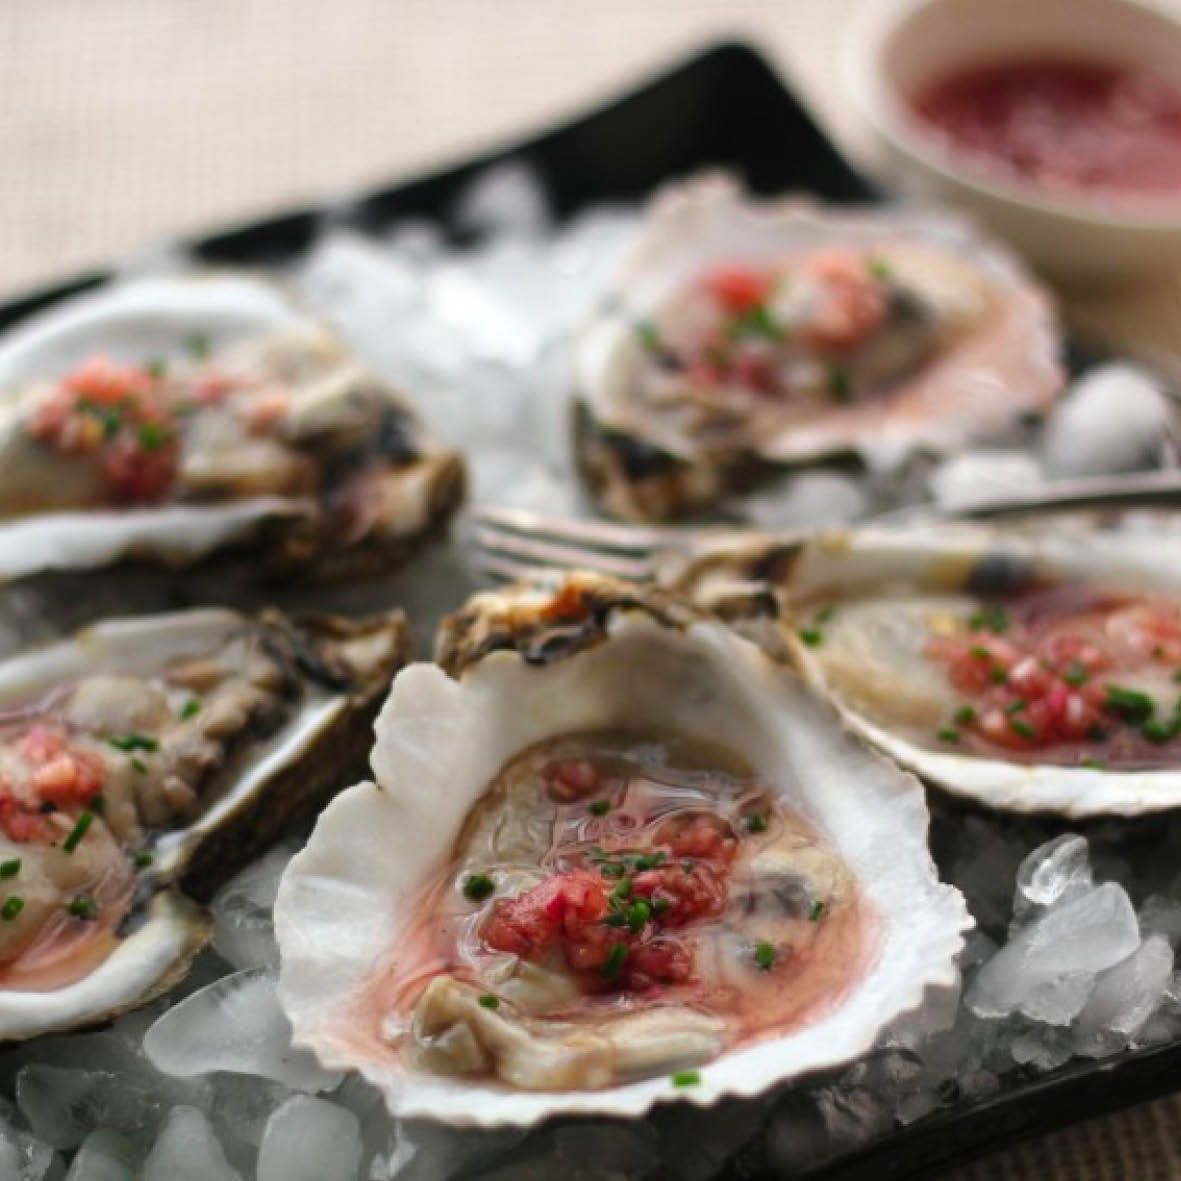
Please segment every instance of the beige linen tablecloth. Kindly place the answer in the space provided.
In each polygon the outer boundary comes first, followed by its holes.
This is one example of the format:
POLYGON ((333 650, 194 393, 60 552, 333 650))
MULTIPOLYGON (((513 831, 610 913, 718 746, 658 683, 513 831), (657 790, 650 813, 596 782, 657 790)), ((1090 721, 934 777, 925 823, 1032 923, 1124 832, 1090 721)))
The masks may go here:
MULTIPOLYGON (((742 36, 756 41, 788 73, 851 152, 865 151, 865 134, 841 97, 835 56, 843 23, 856 0, 298 0, 5 0, 0 5, 0 298, 179 233, 230 222, 424 169, 485 144, 551 123, 719 36, 742 36)), ((1080 1124, 946 1176, 946 1181, 997 1179, 1051 1181, 1156 1181, 1181 1176, 1181 1098, 1173 1097, 1116 1116, 1080 1124)), ((1181 276, 1171 273, 1122 290, 1075 293, 1066 304, 1071 322, 1129 345, 1178 352, 1174 336, 1181 304, 1181 276)))

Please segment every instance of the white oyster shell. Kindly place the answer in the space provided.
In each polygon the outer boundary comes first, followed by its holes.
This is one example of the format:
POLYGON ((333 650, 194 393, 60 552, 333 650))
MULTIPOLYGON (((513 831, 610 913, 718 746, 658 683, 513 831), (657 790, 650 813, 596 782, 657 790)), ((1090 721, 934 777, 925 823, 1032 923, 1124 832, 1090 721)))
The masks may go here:
POLYGON ((659 413, 635 396, 636 375, 651 362, 636 332, 636 324, 656 316, 688 284, 717 264, 762 264, 820 248, 848 246, 881 250, 926 302, 974 325, 940 347, 936 356, 890 390, 847 404, 834 404, 803 414, 786 409, 774 427, 769 411, 760 418, 760 429, 742 440, 743 453, 778 465, 808 462, 836 454, 856 454, 874 469, 893 469, 917 449, 951 453, 971 439, 1007 434, 1022 415, 1044 411, 1063 384, 1052 304, 1014 256, 947 213, 904 207, 824 207, 798 195, 770 201, 753 200, 725 175, 706 175, 663 190, 653 201, 646 228, 620 272, 601 313, 587 326, 576 347, 575 368, 578 393, 597 427, 654 447, 690 464, 701 464, 696 476, 705 477, 712 460, 678 414, 659 413))
MULTIPOLYGON (((1156 529, 1101 529, 1088 517, 1001 526, 953 523, 892 529, 869 527, 854 531, 826 532, 804 545, 782 587, 790 609, 829 597, 852 603, 908 591, 952 596, 969 593, 989 568, 1003 579, 1005 570, 1034 572, 1039 579, 1077 581, 1134 594, 1165 594, 1181 598, 1181 551, 1163 523, 1156 529)), ((990 807, 1023 813, 1051 812, 1077 819, 1105 815, 1134 816, 1181 806, 1181 769, 1125 770, 1020 763, 923 747, 870 717, 831 686, 823 669, 823 652, 791 639, 794 658, 813 687, 833 702, 851 728, 879 749, 935 785, 990 807)), ((891 663, 895 699, 902 699, 908 678, 924 675, 918 663, 905 666, 908 644, 898 605, 891 605, 897 644, 884 634, 862 637, 867 649, 891 663)), ((710 587, 711 595, 725 595, 723 578, 710 587)))
MULTIPOLYGON (((457 680, 433 664, 412 664, 398 676, 380 717, 372 760, 376 781, 345 790, 323 813, 306 849, 294 858, 281 882, 275 914, 282 964, 278 995, 293 1024, 295 1044, 311 1049, 328 1068, 355 1068, 383 1091, 392 1113, 462 1125, 530 1125, 556 1114, 640 1115, 658 1102, 682 1099, 706 1106, 728 1095, 753 1095, 784 1079, 838 1064, 869 1050, 892 1021, 922 1004, 929 990, 952 994, 959 987, 955 958, 971 920, 959 892, 939 883, 926 844, 928 817, 919 783, 855 742, 791 672, 717 622, 697 618, 682 629, 621 603, 610 612, 603 641, 545 663, 529 662, 510 649, 475 656, 457 680), (732 746, 815 826, 849 866, 875 918, 879 952, 841 1004, 790 1035, 771 1035, 727 1051, 702 1068, 700 1085, 678 1091, 666 1075, 600 1090, 523 1092, 481 1081, 409 1073, 389 1055, 359 1051, 349 1029, 348 1008, 378 960, 396 945, 418 891, 449 856, 465 819, 494 776, 515 753, 551 735, 621 725, 670 729, 732 746)), ((549 598, 521 594, 520 609, 528 613, 549 598)))

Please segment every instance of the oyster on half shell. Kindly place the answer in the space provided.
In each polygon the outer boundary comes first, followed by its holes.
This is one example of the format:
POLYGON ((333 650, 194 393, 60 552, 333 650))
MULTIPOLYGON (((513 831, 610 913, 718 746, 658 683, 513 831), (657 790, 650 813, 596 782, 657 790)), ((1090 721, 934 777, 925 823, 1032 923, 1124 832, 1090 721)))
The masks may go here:
POLYGON ((353 621, 323 616, 292 620, 272 611, 251 618, 227 610, 202 610, 101 622, 67 640, 0 661, 0 1041, 94 1024, 154 997, 178 981, 209 934, 209 920, 197 902, 273 840, 287 823, 317 805, 362 765, 377 703, 406 656, 406 628, 400 613, 353 621))
POLYGON ((529 1124, 559 1113, 640 1114, 657 1102, 683 1097, 700 1104, 761 1092, 778 1081, 846 1061, 870 1048, 892 1022, 958 982, 955 958, 971 920, 959 892, 939 883, 926 846, 927 814, 918 782, 852 739, 788 668, 677 597, 586 574, 571 574, 561 585, 523 585, 476 596, 440 628, 438 663, 410 665, 398 675, 377 724, 373 783, 361 783, 335 798, 282 878, 275 914, 282 959, 279 994, 299 1044, 331 1068, 355 1068, 382 1090, 393 1113, 473 1125, 529 1124))
POLYGON ((728 178, 711 174, 667 189, 654 199, 647 223, 600 311, 575 344, 576 450, 584 476, 605 511, 629 519, 666 519, 706 508, 778 467, 852 455, 875 469, 892 469, 917 450, 952 451, 972 439, 1009 433, 1023 416, 1044 411, 1063 385, 1051 301, 1010 254, 943 214, 903 209, 823 207, 797 196, 768 201, 749 198, 728 178))
POLYGON ((0 578, 12 579, 47 569, 85 569, 129 558, 184 567, 216 553, 249 550, 252 573, 312 568, 320 575, 394 563, 420 539, 445 523, 463 494, 463 466, 458 456, 430 440, 407 402, 350 356, 336 336, 271 284, 243 273, 214 272, 117 282, 57 305, 0 335, 0 578))
POLYGON ((757 597, 773 586, 792 625, 784 634, 793 658, 815 689, 832 701, 854 731, 931 783, 991 807, 1021 812, 1055 812, 1074 817, 1139 814, 1181 806, 1181 561, 1175 514, 1109 521, 1085 515, 1041 517, 1006 525, 951 523, 824 532, 806 542, 755 542, 701 558, 681 577, 681 587, 697 601, 731 617, 742 630, 768 627, 757 597))

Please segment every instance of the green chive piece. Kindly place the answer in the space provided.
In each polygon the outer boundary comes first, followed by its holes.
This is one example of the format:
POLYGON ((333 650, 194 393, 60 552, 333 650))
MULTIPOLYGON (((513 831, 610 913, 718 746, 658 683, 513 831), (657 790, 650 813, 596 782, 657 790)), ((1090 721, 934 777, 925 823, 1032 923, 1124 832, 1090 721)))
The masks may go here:
POLYGON ((18 875, 22 867, 22 861, 20 857, 0 862, 0 879, 10 879, 18 875))
POLYGON ((801 641, 806 645, 810 647, 819 647, 823 642, 823 633, 817 629, 807 628, 798 630, 798 635, 801 641))
POLYGON ((701 1081, 701 1077, 699 1072, 695 1070, 686 1070, 673 1073, 669 1078, 673 1086, 681 1088, 698 1085, 701 1081))
POLYGON ((823 915, 827 906, 824 901, 819 899, 814 899, 810 905, 808 915, 809 920, 816 923, 823 915))
POLYGON ((1173 672, 1172 677, 1172 681, 1175 683, 1181 683, 1181 667, 1173 672))
POLYGON ((765 305, 759 304, 733 319, 727 329, 728 336, 736 340, 744 337, 759 336, 778 341, 783 335, 783 329, 774 319, 765 305))
POLYGON ((1007 631, 1009 623, 1007 613, 1004 608, 998 605, 986 605, 968 617, 968 625, 971 631, 987 631, 997 635, 1007 631))
POLYGON ((665 852, 661 851, 657 851, 650 854, 645 854, 637 856, 632 859, 632 866, 635 872, 640 872, 656 868, 664 862, 667 856, 665 852))
POLYGON ((629 898, 632 890, 632 882, 630 877, 622 877, 612 892, 611 897, 621 901, 629 898))
POLYGON ((1141 725, 1141 732, 1144 737, 1155 743, 1164 743, 1176 737, 1181 731, 1181 715, 1174 713, 1172 717, 1166 721, 1151 719, 1141 725))
POLYGON ((638 322, 635 326, 636 335, 645 348, 654 353, 664 352, 663 342, 657 327, 650 321, 645 320, 638 322))
POLYGON ((1003 668, 997 667, 992 670, 990 674, 990 678, 994 684, 1003 684, 1007 681, 1008 677, 1007 671, 1003 668))
POLYGON ((85 920, 93 919, 99 910, 93 900, 85 895, 77 895, 67 906, 68 913, 73 917, 85 920))
POLYGON ((495 888, 493 880, 486 874, 478 873, 467 876, 462 885, 462 892, 467 899, 474 902, 478 902, 487 898, 493 893, 495 888))
POLYGON ((490 994, 483 994, 478 999, 478 1004, 482 1007, 489 1010, 494 1010, 499 1009, 500 1001, 497 996, 490 994))
POLYGON ((606 800, 596 800, 589 805, 588 810, 592 815, 601 817, 607 814, 610 809, 610 803, 606 800))
POLYGON ((774 945, 766 941, 761 941, 755 945, 753 956, 756 966, 762 971, 768 971, 774 966, 777 956, 774 945))
POLYGON ((130 760, 130 764, 137 773, 144 774, 148 773, 148 767, 146 763, 137 756, 132 756, 130 760))
POLYGON ((20 896, 13 895, 8 897, 0 908, 0 918, 6 921, 10 921, 16 918, 20 913, 24 906, 24 901, 20 896))
POLYGON ((766 818, 760 814, 756 813, 751 813, 743 816, 742 821, 747 831, 753 834, 765 832, 768 826, 766 818))
POLYGON ((184 705, 179 712, 179 718, 182 720, 189 720, 199 712, 201 707, 199 702, 195 699, 189 699, 184 705))
POLYGON ((1026 709, 1027 703, 1024 698, 1017 698, 1012 702, 1005 706, 1005 713, 1010 715, 1021 712, 1026 709))
POLYGON ((141 871, 151 865, 154 859, 152 853, 146 850, 139 850, 134 853, 132 860, 133 866, 137 871, 141 871))
POLYGON ((203 360, 209 354, 210 343, 208 337, 202 333, 195 333, 188 336, 184 342, 184 349, 196 360, 203 360))
POLYGON ((832 620, 836 610, 836 604, 829 604, 816 611, 814 618, 817 624, 826 624, 832 620))
POLYGON ((671 903, 668 898, 659 897, 652 900, 652 908, 655 914, 662 915, 670 909, 671 903))
POLYGON ((1063 676, 1063 680, 1068 684, 1076 687, 1082 685, 1087 679, 1087 674, 1085 668, 1078 660, 1070 662, 1063 676))
POLYGON ((892 269, 889 263, 878 255, 867 259, 867 268, 871 277, 880 282, 884 282, 890 279, 892 275, 892 269))
POLYGON ((63 843, 64 852, 72 853, 84 837, 93 822, 94 817, 93 813, 84 809, 79 815, 71 831, 63 843))
POLYGON ((112 736, 107 738, 107 743, 113 747, 122 751, 129 752, 139 750, 153 753, 159 749, 159 742, 154 738, 139 734, 133 733, 122 736, 112 736))
POLYGON ((986 648, 979 645, 975 645, 970 648, 970 654, 977 659, 988 660, 992 660, 992 653, 986 648))
POLYGON ((163 425, 153 422, 143 422, 138 428, 137 437, 140 448, 147 452, 154 452, 159 450, 169 438, 170 433, 163 425))
POLYGON ((625 869, 623 865, 616 863, 607 862, 600 866, 600 872, 604 877, 613 878, 623 876, 625 869))
POLYGON ((621 928, 627 925, 627 917, 622 913, 617 911, 608 915, 602 920, 605 925, 615 928, 621 928))
POLYGON ((160 358, 149 359, 145 366, 145 370, 151 378, 159 379, 165 376, 167 369, 167 365, 166 361, 160 358))
POLYGON ((954 744, 960 742, 960 735, 957 729, 947 727, 943 727, 936 731, 936 737, 941 742, 954 744))
POLYGON ((1100 760, 1092 757, 1082 759, 1080 766, 1090 769, 1102 769, 1104 765, 1100 760))
POLYGON ((1148 694, 1116 684, 1110 683, 1105 686, 1105 708, 1131 723, 1142 723, 1148 721, 1155 711, 1155 702, 1148 694))
POLYGON ((105 815, 106 803, 105 798, 100 794, 94 796, 89 803, 90 810, 99 815, 105 815))
POLYGON ((626 944, 616 943, 612 947, 600 969, 602 977, 609 980, 617 976, 627 958, 628 950, 626 944))
POLYGON ((970 705, 965 704, 958 707, 953 714, 953 721, 958 725, 967 725, 973 722, 976 718, 976 709, 970 705))
POLYGON ((1009 724, 1011 729, 1020 736, 1030 741, 1034 736, 1034 729, 1029 723, 1021 719, 1014 717, 1010 717, 1009 724))
POLYGON ((632 933, 638 933, 650 919, 652 912, 651 906, 646 900, 638 899, 629 908, 627 914, 627 924, 632 933))

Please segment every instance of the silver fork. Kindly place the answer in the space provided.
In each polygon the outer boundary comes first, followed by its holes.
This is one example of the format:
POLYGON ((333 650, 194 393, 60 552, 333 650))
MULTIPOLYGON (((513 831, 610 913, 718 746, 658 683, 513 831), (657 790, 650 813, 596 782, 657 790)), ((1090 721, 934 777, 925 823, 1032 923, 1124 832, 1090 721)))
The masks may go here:
MULTIPOLYGON (((513 580, 544 570, 576 567, 637 581, 654 578, 673 559, 687 560, 708 549, 760 535, 758 531, 732 526, 645 526, 553 517, 525 510, 489 507, 472 512, 469 539, 474 567, 493 580, 513 580)), ((880 514, 865 523, 901 525, 927 520, 977 520, 1095 508, 1181 505, 1181 470, 1173 469, 1145 473, 1059 481, 1030 493, 987 496, 946 507, 919 505, 880 514)))

